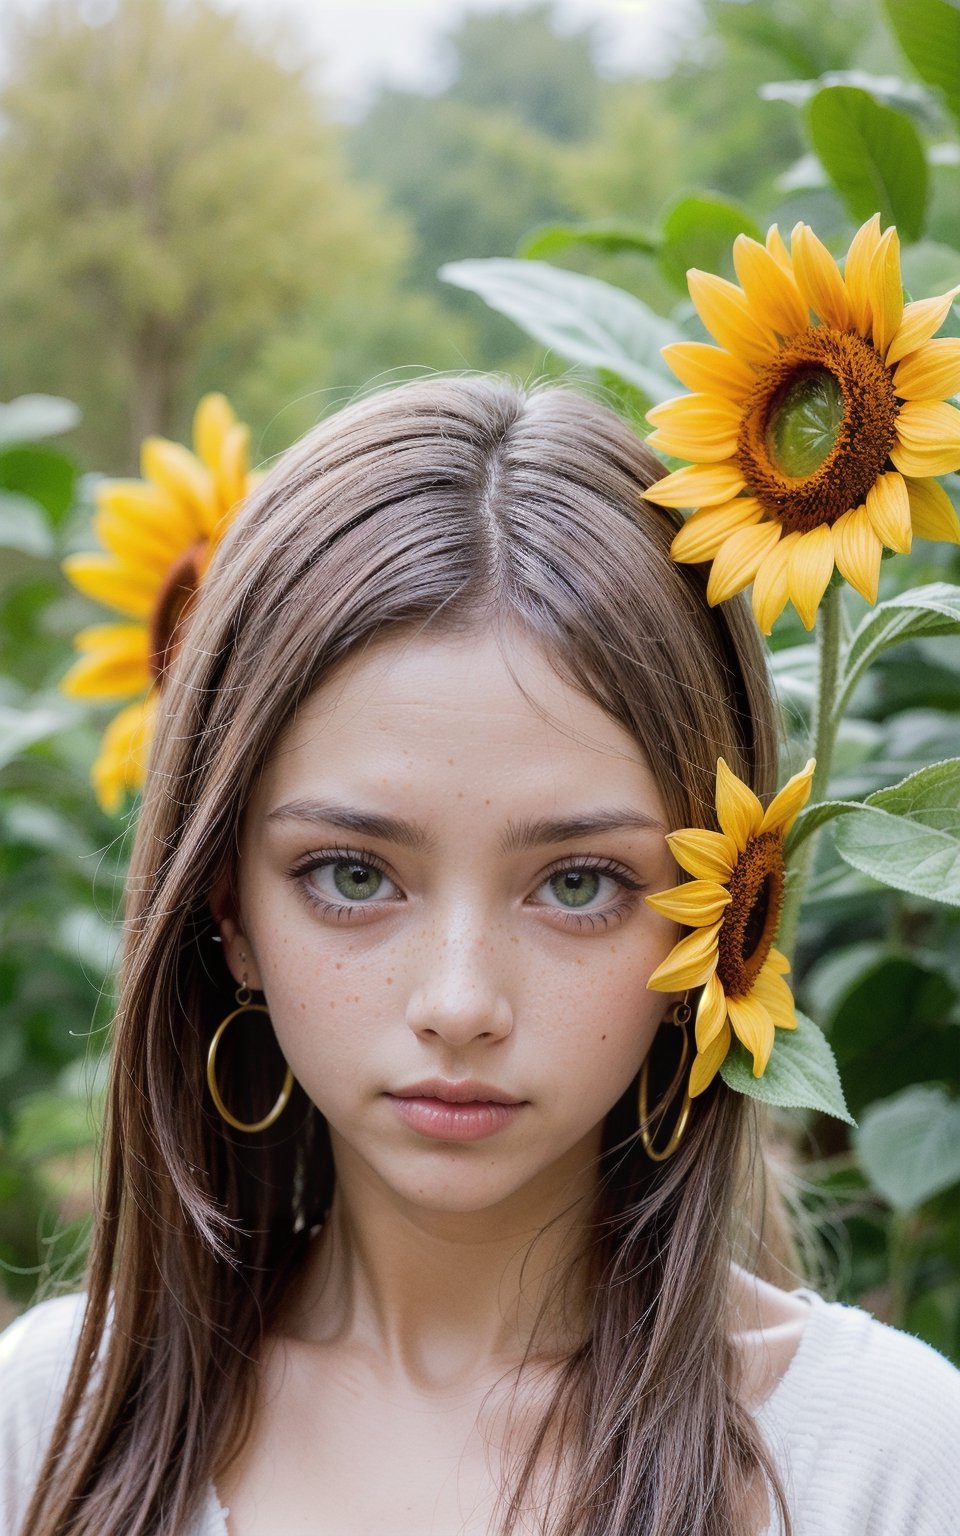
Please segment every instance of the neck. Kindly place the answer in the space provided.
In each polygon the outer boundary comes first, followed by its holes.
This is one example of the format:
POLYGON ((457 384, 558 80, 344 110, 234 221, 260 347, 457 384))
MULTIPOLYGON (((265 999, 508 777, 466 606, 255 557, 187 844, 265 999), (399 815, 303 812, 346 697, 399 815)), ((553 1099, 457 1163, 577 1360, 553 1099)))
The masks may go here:
POLYGON ((491 1378, 519 1365, 530 1349, 532 1359, 557 1359, 581 1342, 586 1318, 585 1284, 579 1268, 568 1287, 561 1285, 593 1212, 598 1148, 575 1147, 557 1167, 495 1205, 479 1210, 430 1209, 397 1195, 332 1134, 337 1177, 333 1203, 288 1310, 284 1332, 307 1341, 345 1347, 375 1359, 384 1375, 427 1391, 491 1378), (536 1321, 545 1306, 547 1318, 534 1335, 536 1321))

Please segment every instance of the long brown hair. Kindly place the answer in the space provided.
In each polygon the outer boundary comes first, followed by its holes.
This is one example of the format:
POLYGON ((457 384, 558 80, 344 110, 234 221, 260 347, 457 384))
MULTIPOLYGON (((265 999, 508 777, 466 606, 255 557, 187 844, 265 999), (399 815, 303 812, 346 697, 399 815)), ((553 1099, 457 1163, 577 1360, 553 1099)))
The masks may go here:
MULTIPOLYGON (((777 742, 764 659, 752 621, 738 600, 710 609, 702 570, 669 560, 675 517, 643 502, 643 489, 663 471, 635 435, 609 410, 561 387, 521 391, 505 381, 466 377, 408 384, 353 405, 316 429, 277 464, 224 538, 167 677, 129 881, 126 938, 87 1307, 70 1383, 23 1536, 171 1536, 181 1532, 246 1433, 261 1343, 331 1199, 335 1175, 325 1121, 300 1089, 274 1129, 242 1137, 226 1128, 205 1093, 205 1052, 233 989, 212 938, 209 893, 233 881, 239 824, 261 767, 294 712, 344 658, 401 626, 446 631, 507 622, 534 636, 559 672, 634 734, 656 776, 673 825, 711 825, 718 754, 763 796, 773 788, 777 742)), ((580 1257, 591 1284, 587 1335, 567 1360, 507 1500, 504 1531, 514 1530, 554 1426, 567 1470, 544 1520, 553 1536, 718 1536, 750 1529, 751 1489, 764 1478, 791 1530, 775 1467, 739 1395, 726 1306, 744 1199, 763 1172, 762 1129, 755 1105, 717 1080, 697 1102, 679 1151, 665 1164, 648 1160, 637 1132, 635 1084, 607 1116, 597 1198, 580 1257)), ((221 1053, 223 1095, 243 1120, 263 1115, 275 1092, 262 1061, 221 1053)))

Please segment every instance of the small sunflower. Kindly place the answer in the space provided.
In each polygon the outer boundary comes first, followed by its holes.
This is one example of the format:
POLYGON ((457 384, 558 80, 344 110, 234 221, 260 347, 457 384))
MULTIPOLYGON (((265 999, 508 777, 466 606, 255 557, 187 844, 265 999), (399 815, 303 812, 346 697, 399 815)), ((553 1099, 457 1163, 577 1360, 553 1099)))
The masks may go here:
POLYGON ((110 813, 118 811, 125 791, 142 787, 162 676, 179 642, 178 625, 191 607, 211 556, 240 503, 255 483, 248 469, 249 428, 238 422, 225 396, 210 393, 201 400, 194 417, 194 451, 158 436, 145 439, 141 453, 142 480, 104 480, 97 486, 94 530, 104 548, 101 552, 72 555, 63 562, 68 579, 83 593, 118 610, 129 622, 92 625, 74 636, 81 655, 60 684, 70 696, 95 699, 137 697, 116 715, 105 731, 91 777, 99 804, 110 813))
POLYGON ((687 274, 692 301, 719 348, 695 342, 668 345, 662 354, 691 393, 654 407, 648 418, 656 429, 648 441, 666 454, 694 461, 657 482, 645 495, 658 505, 695 509, 672 543, 672 557, 680 563, 712 562, 707 601, 716 605, 753 582, 752 603, 760 628, 767 634, 790 599, 808 630, 835 568, 870 604, 876 601, 882 550, 909 552, 913 536, 960 542, 960 523, 948 495, 933 478, 960 468, 960 411, 945 398, 960 390, 960 338, 933 339, 959 290, 904 305, 897 231, 875 216, 856 233, 842 271, 812 230, 800 222, 793 230, 789 253, 775 224, 763 245, 741 234, 732 251, 740 286, 695 268, 687 274))
POLYGON ((659 913, 695 930, 681 939, 649 979, 651 990, 673 992, 703 987, 696 1013, 695 1032, 697 1049, 687 1089, 692 1099, 707 1089, 729 1052, 733 1032, 753 1055, 753 1076, 763 1076, 773 1047, 775 1027, 796 1028, 793 998, 784 977, 791 965, 773 946, 783 900, 784 880, 783 840, 810 794, 815 760, 793 776, 765 810, 752 790, 737 777, 722 758, 717 762, 716 811, 721 832, 689 827, 668 835, 667 841, 680 867, 694 879, 645 899, 659 913))

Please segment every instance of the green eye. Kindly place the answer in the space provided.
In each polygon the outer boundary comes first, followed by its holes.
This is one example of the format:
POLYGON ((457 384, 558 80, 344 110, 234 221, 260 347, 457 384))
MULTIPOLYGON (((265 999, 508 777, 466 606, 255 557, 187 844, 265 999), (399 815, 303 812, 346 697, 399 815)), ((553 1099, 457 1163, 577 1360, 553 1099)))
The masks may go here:
POLYGON ((595 899, 599 889, 601 876, 595 871, 570 869, 558 873, 550 878, 550 887, 558 902, 569 908, 579 908, 587 905, 595 899))
POLYGON ((363 901, 376 895, 383 882, 383 875, 379 870, 356 861, 342 859, 333 864, 333 880, 337 890, 344 897, 353 901, 363 901))

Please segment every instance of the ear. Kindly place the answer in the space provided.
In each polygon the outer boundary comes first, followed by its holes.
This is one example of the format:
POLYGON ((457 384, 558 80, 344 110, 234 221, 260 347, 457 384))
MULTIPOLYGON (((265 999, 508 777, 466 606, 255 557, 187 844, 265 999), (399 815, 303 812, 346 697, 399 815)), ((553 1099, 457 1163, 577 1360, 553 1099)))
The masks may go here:
POLYGON ((225 892, 216 889, 210 897, 209 904, 213 918, 219 932, 227 965, 238 986, 246 985, 253 990, 262 990, 262 983, 253 948, 244 930, 239 915, 231 911, 225 892))

